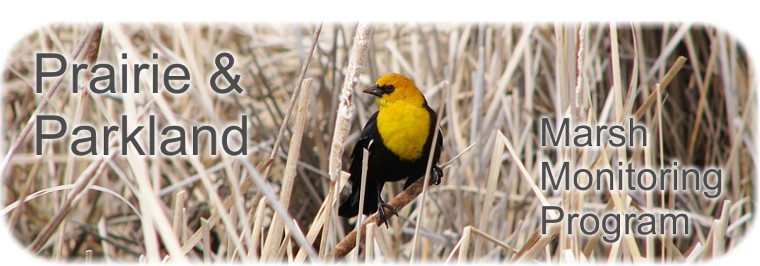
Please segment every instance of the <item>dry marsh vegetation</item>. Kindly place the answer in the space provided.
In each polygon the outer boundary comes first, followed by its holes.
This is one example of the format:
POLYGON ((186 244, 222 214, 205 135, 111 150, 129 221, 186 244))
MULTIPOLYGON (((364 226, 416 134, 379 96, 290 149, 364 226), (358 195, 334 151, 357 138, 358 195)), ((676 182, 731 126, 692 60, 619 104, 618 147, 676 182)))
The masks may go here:
MULTIPOLYGON (((720 257, 741 242, 753 217, 756 155, 753 121, 757 105, 754 69, 739 44, 721 29, 691 24, 644 25, 633 23, 605 24, 346 24, 315 25, 177 24, 49 25, 22 39, 10 55, 3 72, 2 213, 6 226, 29 253, 61 261, 148 262, 297 262, 314 261, 405 262, 470 262, 493 261, 522 262, 691 262, 720 257), (390 71, 412 76, 432 107, 439 110, 444 146, 445 177, 440 185, 425 187, 424 178, 403 192, 400 184, 386 185, 385 196, 399 211, 387 227, 374 225, 375 217, 362 218, 360 233, 334 211, 345 195, 347 174, 342 172, 361 128, 378 106, 360 90, 390 71), (155 115, 160 125, 211 125, 219 127, 248 118, 248 156, 210 155, 205 144, 199 156, 121 156, 119 138, 111 138, 112 156, 75 156, 68 151, 69 140, 44 142, 43 156, 34 156, 34 116, 46 113, 63 114, 70 124, 115 125, 123 113, 144 126, 148 115, 155 115), (698 191, 603 191, 596 193, 574 190, 546 191, 539 188, 542 161, 568 161, 591 168, 627 161, 640 168, 667 166, 674 160, 700 167, 719 167, 724 170, 722 197, 709 201, 698 191), (152 52, 160 52, 159 64, 182 63, 193 76, 190 91, 173 96, 152 93, 95 95, 86 92, 72 94, 70 76, 45 81, 43 94, 34 93, 34 53, 59 52, 71 62, 105 62, 118 65, 122 51, 129 53, 129 64, 148 62, 152 52), (649 211, 680 211, 691 217, 692 234, 641 237, 628 233, 612 244, 604 244, 599 233, 588 237, 567 233, 570 228, 557 224, 541 235, 540 208, 547 205, 600 214, 612 210, 627 214, 649 211), (538 140, 540 117, 569 118, 590 123, 613 123, 630 116, 648 128, 652 140, 646 148, 556 149, 542 148, 538 140), (236 61, 232 71, 241 74, 242 95, 218 95, 207 88, 215 56, 222 51, 232 52, 236 61)), ((149 76, 142 76, 143 89, 150 86, 149 76)))

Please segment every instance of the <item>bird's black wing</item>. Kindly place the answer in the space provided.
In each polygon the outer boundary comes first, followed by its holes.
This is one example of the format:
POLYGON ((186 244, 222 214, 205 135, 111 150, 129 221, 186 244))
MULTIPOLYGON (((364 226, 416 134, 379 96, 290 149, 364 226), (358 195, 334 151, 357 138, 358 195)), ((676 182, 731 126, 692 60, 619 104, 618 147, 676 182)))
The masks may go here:
MULTIPOLYGON (((359 139, 354 148, 352 155, 352 162, 349 168, 349 173, 351 173, 350 180, 352 184, 351 194, 343 204, 339 207, 339 216, 352 217, 358 214, 361 183, 362 161, 364 148, 371 152, 373 147, 371 147, 373 143, 379 136, 376 119, 378 114, 377 111, 368 121, 362 131, 359 139)), ((370 201, 376 201, 377 195, 377 186, 376 182, 367 182, 365 189, 365 206, 364 204, 365 213, 373 210, 378 207, 370 201)))
POLYGON ((368 121, 362 131, 359 139, 355 145, 351 156, 352 162, 348 171, 352 174, 350 178, 352 182, 358 183, 359 178, 361 173, 363 153, 364 149, 366 149, 371 152, 373 150, 371 146, 375 140, 379 140, 379 133, 377 127, 377 121, 376 121, 378 113, 376 112, 368 121))

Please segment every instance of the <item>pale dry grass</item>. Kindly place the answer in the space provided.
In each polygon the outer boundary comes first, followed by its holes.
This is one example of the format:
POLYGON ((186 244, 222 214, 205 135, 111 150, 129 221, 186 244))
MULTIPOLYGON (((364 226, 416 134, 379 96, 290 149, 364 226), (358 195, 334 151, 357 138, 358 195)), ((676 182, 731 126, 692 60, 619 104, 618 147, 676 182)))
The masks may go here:
MULTIPOLYGON (((757 106, 754 70, 737 42, 720 29, 690 24, 647 25, 633 24, 556 24, 531 25, 471 24, 315 25, 177 24, 50 25, 20 40, 3 73, 3 135, 4 141, 2 215, 19 242, 38 255, 58 260, 107 261, 301 262, 342 260, 365 262, 455 262, 507 261, 512 262, 697 261, 722 256, 740 242, 752 221, 756 158, 753 121, 757 106), (362 218, 359 233, 333 211, 341 199, 348 176, 338 170, 345 167, 360 130, 377 106, 361 89, 389 71, 411 75, 439 114, 444 141, 445 178, 440 186, 424 187, 425 178, 402 193, 400 184, 386 185, 385 199, 398 208, 401 217, 390 217, 390 227, 373 225, 377 216, 362 218), (153 157, 130 155, 75 157, 68 152, 68 140, 44 143, 44 156, 34 156, 32 126, 37 113, 62 114, 72 126, 80 122, 95 125, 118 124, 120 114, 129 115, 129 124, 147 123, 147 115, 155 115, 162 125, 212 125, 220 128, 249 115, 248 157, 210 156, 206 145, 199 156, 153 157), (541 162, 569 162, 591 168, 608 167, 618 160, 631 161, 636 167, 658 167, 676 159, 683 165, 723 167, 725 187, 721 200, 708 200, 697 193, 623 191, 546 191, 539 189, 541 162), (34 94, 34 52, 55 51, 76 62, 117 62, 121 52, 129 52, 129 63, 148 62, 152 52, 161 53, 160 64, 183 63, 194 78, 190 92, 173 96, 152 93, 101 95, 71 93, 70 76, 44 84, 45 94, 34 94), (614 244, 602 244, 601 236, 567 235, 567 225, 553 225, 545 236, 540 233, 540 207, 553 204, 572 211, 627 213, 660 210, 683 210, 693 219, 693 234, 644 237, 624 235, 614 244), (619 122, 630 115, 649 128, 652 145, 642 149, 546 149, 538 146, 538 119, 543 116, 557 119, 566 116, 591 124, 619 122), (213 59, 221 50, 233 52, 245 92, 239 96, 220 96, 210 90, 207 81, 214 69, 213 59)), ((117 138, 111 138, 112 155, 122 148, 117 138)), ((143 76, 143 88, 150 85, 149 76, 143 76)))

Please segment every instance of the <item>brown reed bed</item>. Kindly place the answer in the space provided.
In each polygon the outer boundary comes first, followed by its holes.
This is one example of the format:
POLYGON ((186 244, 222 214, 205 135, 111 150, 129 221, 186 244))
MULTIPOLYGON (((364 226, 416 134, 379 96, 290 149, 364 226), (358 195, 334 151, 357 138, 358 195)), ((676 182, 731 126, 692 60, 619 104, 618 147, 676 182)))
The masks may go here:
MULTIPOLYGON (((755 142, 753 122, 757 103, 753 69, 740 45, 723 30, 700 24, 643 25, 638 23, 602 24, 359 24, 316 24, 173 24, 48 25, 20 40, 3 70, 3 154, 2 215, 14 236, 30 252, 53 260, 122 262, 161 261, 247 262, 358 261, 471 262, 492 261, 521 262, 619 261, 632 262, 687 262, 720 257, 742 241, 753 215, 755 142), (404 192, 398 183, 384 189, 401 216, 391 218, 389 227, 374 225, 374 217, 365 218, 359 234, 333 211, 345 193, 346 174, 341 172, 360 130, 378 106, 359 91, 390 71, 413 77, 433 108, 442 108, 440 123, 444 138, 445 176, 440 186, 425 187, 422 180, 404 192), (209 155, 210 145, 202 145, 199 156, 103 156, 75 156, 68 151, 69 140, 44 142, 43 155, 35 156, 33 120, 41 113, 62 114, 71 124, 114 125, 122 114, 142 124, 153 114, 161 125, 227 125, 247 116, 249 156, 209 155), (86 92, 73 95, 70 77, 44 83, 45 93, 34 93, 34 53, 59 52, 73 62, 119 62, 121 52, 130 54, 129 62, 148 62, 153 51, 161 53, 160 64, 182 63, 194 76, 190 92, 171 96, 153 93, 96 95, 86 92), (719 200, 708 200, 698 191, 614 191, 540 190, 541 161, 570 161, 594 169, 624 159, 637 167, 661 167, 677 159, 681 164, 724 169, 724 190, 719 200), (658 210, 685 212, 692 220, 692 234, 642 237, 627 233, 613 244, 603 244, 600 236, 567 235, 568 226, 551 226, 548 234, 541 234, 540 208, 546 204, 601 214, 611 210, 630 213, 658 210), (653 144, 641 149, 613 148, 565 150, 539 146, 539 117, 568 117, 591 124, 620 122, 622 117, 633 117, 649 129, 653 144), (236 56, 233 71, 242 75, 243 94, 236 96, 212 94, 205 82, 214 70, 213 58, 224 50, 236 56)), ((123 147, 117 138, 107 145, 118 151, 123 147)), ((147 78, 138 82, 149 86, 147 78)))

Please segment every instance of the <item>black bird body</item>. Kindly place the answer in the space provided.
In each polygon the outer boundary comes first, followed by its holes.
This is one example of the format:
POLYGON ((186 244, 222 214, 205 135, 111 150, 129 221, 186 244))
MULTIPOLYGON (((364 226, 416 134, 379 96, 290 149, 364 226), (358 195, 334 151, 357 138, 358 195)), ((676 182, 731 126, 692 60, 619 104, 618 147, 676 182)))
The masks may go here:
MULTIPOLYGON (((363 214, 368 215, 375 213, 378 208, 378 193, 382 192, 385 182, 393 182, 406 179, 404 189, 425 175, 433 134, 429 134, 421 157, 412 161, 403 160, 398 156, 388 150, 382 141, 378 140, 379 136, 376 123, 377 113, 375 113, 367 123, 362 131, 361 136, 352 153, 352 163, 349 169, 352 191, 350 197, 339 207, 339 216, 352 217, 358 214, 360 190, 360 180, 362 172, 362 161, 364 149, 369 150, 365 195, 364 209, 363 214)), ((442 136, 440 131, 436 146, 436 151, 433 157, 434 166, 439 161, 442 145, 442 136)), ((435 121, 437 115, 433 110, 426 106, 431 115, 431 121, 435 121)), ((435 128, 435 124, 431 123, 431 133, 435 128)))

